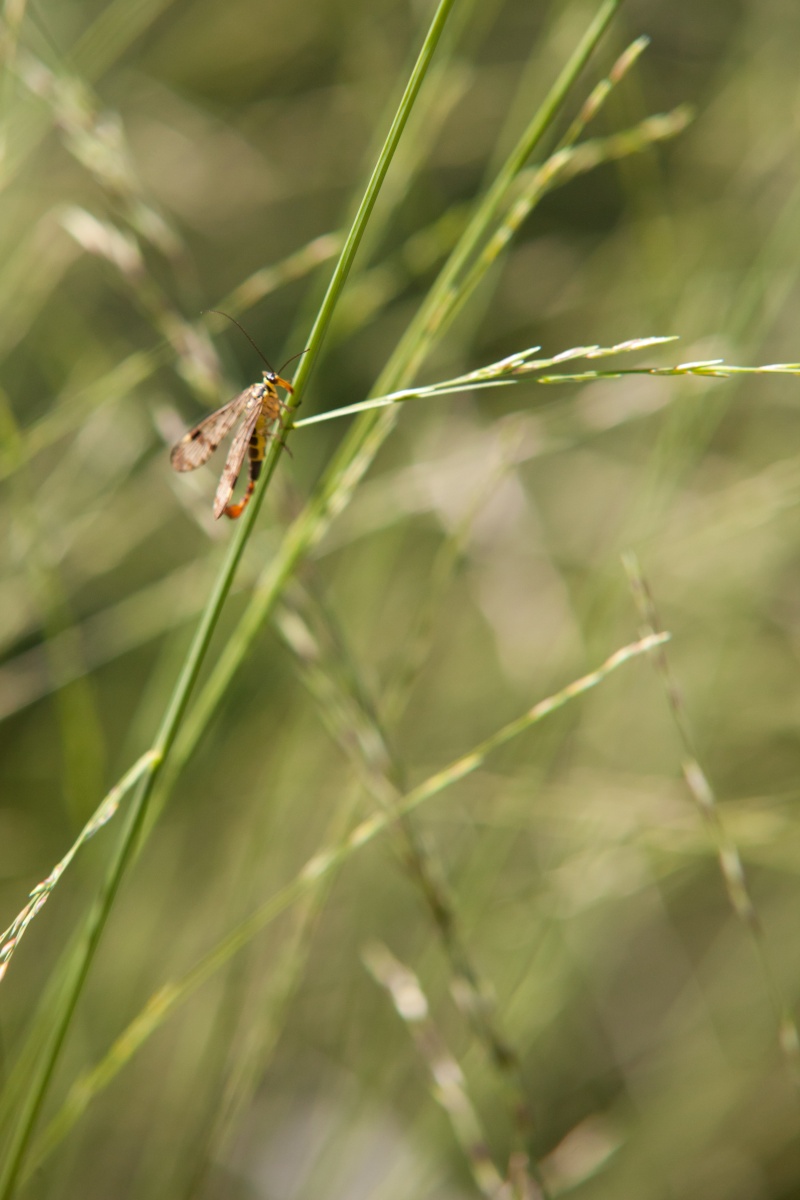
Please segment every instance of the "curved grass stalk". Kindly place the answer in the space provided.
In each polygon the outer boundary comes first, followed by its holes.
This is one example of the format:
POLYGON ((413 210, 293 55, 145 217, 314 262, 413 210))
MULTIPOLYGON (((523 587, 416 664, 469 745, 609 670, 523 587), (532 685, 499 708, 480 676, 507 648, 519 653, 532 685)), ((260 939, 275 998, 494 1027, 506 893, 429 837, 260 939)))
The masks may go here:
MULTIPOLYGON (((682 748, 681 769, 687 789, 717 857, 720 871, 732 910, 750 938, 775 1018, 778 1044, 784 1056, 790 1078, 796 1090, 800 1091, 800 1035, 791 1003, 773 963, 758 910, 738 847, 726 828, 712 785, 700 762, 694 736, 682 696, 682 690, 674 673, 664 646, 653 656, 653 664, 662 681, 667 702, 682 748)), ((660 623, 652 593, 635 553, 628 551, 623 556, 623 562, 640 616, 644 635, 655 633, 660 623)))
POLYGON ((2 981, 11 958, 31 923, 44 906, 64 873, 82 846, 115 815, 123 798, 148 771, 152 771, 159 761, 156 751, 150 749, 135 763, 115 786, 109 791, 86 824, 69 850, 44 880, 31 891, 28 902, 11 924, 0 936, 0 981, 2 981))

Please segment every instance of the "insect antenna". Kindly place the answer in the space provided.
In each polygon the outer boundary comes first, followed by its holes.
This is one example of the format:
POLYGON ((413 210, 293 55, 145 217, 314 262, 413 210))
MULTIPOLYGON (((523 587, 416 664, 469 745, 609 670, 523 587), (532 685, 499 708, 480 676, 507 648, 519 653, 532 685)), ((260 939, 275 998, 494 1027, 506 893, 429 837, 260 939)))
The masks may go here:
POLYGON ((274 370, 266 357, 257 345, 254 340, 245 328, 233 317, 221 310, 212 309, 206 311, 215 313, 225 317, 240 329, 269 369, 270 373, 274 375, 274 370))
POLYGON ((307 348, 303 351, 297 353, 286 360, 280 369, 280 375, 288 364, 309 352, 310 348, 307 348))

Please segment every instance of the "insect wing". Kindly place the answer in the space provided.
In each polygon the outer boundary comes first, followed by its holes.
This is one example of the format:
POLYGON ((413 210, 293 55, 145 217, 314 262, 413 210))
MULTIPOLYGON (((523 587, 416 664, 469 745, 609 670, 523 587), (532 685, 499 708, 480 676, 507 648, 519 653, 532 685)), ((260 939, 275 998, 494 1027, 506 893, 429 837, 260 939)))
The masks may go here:
POLYGON ((253 391, 252 387, 243 391, 221 408, 207 417, 187 432, 173 448, 170 457, 172 467, 179 472, 191 471, 204 464, 246 409, 253 391))
POLYGON ((249 443, 261 412, 260 402, 253 405, 252 412, 248 414, 233 440, 220 480, 214 500, 214 517, 218 519, 224 511, 230 499, 239 476, 248 449, 249 443))

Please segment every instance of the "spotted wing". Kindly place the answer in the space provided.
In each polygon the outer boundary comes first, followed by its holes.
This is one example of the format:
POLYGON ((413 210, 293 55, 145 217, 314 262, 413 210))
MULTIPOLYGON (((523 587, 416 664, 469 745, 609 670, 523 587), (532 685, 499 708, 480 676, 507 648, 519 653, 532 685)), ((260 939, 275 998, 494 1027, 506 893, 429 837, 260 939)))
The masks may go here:
POLYGON ((261 403, 252 404, 252 411, 248 412, 231 445, 214 499, 214 517, 218 519, 224 511, 231 497, 247 453, 249 444, 261 412, 261 403))
POLYGON ((221 408, 207 417, 187 432, 173 448, 170 455, 171 466, 177 471, 184 472, 193 470, 205 463, 247 408, 255 387, 260 385, 254 385, 239 394, 221 408))

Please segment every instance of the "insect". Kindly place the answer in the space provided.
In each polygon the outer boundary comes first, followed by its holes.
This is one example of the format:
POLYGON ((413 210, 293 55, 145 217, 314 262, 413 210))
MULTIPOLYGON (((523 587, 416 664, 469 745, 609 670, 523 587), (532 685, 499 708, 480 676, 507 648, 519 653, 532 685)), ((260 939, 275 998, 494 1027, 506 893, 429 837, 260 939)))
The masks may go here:
POLYGON ((223 513, 231 519, 239 518, 251 498, 260 474, 272 428, 287 406, 278 393, 278 386, 291 395, 294 391, 289 382, 276 373, 245 330, 232 318, 228 318, 239 327, 263 359, 268 369, 262 372, 262 382, 251 385, 187 432, 173 448, 170 457, 172 467, 179 472, 191 471, 204 464, 235 425, 241 420, 226 460, 214 500, 214 516, 217 520, 223 513), (230 501, 246 456, 248 457, 248 484, 241 501, 232 505, 230 501))

